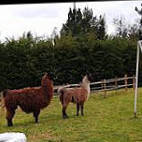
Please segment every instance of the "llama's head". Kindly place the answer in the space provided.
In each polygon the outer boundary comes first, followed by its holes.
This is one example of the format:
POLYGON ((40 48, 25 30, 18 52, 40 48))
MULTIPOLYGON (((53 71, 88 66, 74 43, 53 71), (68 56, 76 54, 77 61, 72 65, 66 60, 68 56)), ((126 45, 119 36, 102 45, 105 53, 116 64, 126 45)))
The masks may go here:
POLYGON ((48 72, 45 72, 42 78, 41 84, 42 86, 46 86, 50 83, 49 82, 53 81, 54 78, 54 74, 50 72, 46 73, 48 72))
POLYGON ((56 80, 57 78, 53 72, 48 72, 48 76, 50 80, 56 80))
POLYGON ((93 79, 92 75, 90 73, 86 75, 89 81, 91 82, 93 79))
POLYGON ((83 83, 87 83, 87 84, 91 82, 92 80, 92 75, 91 74, 87 74, 83 77, 82 82, 83 83))

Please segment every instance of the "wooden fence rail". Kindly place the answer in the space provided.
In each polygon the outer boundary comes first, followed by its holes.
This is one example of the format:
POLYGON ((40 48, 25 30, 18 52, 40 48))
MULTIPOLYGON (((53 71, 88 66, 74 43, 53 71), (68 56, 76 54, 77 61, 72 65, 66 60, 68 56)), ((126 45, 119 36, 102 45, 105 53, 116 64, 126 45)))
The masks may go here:
MULTIPOLYGON (((133 87, 134 90, 135 86, 135 76, 131 77, 127 77, 126 73, 123 78, 118 78, 116 77, 112 79, 107 79, 106 81, 106 79, 96 82, 92 82, 90 83, 91 91, 92 92, 103 92, 103 97, 106 98, 106 94, 108 90, 109 91, 116 90, 121 88, 125 88, 126 92, 128 88, 129 87, 133 87), (119 83, 120 81, 121 83, 121 84, 119 83)), ((61 87, 70 87, 70 88, 74 87, 78 87, 81 85, 79 84, 69 84, 67 85, 62 85, 54 86, 54 91, 57 95, 57 90, 61 87)), ((0 107, 1 105, 1 98, 2 94, 1 93, 3 92, 0 92, 0 107)))
MULTIPOLYGON (((121 88, 125 88, 126 92, 128 88, 131 87, 134 89, 135 87, 135 76, 129 77, 128 78, 127 74, 125 74, 124 77, 120 78, 116 77, 112 79, 107 79, 106 81, 106 79, 96 82, 92 82, 90 83, 91 91, 92 92, 104 92, 103 95, 105 99, 106 97, 106 95, 107 91, 116 90, 121 88)), ((54 87, 54 91, 57 92, 57 90, 61 87, 70 87, 70 88, 74 87, 78 87, 81 85, 79 84, 70 84, 66 85, 62 85, 56 86, 54 87)))
MULTIPOLYGON (((135 76, 131 77, 127 77, 126 73, 123 78, 120 78, 116 77, 112 79, 107 79, 106 81, 106 79, 99 81, 95 82, 91 82, 90 84, 91 90, 91 92, 104 92, 103 95, 105 99, 106 95, 107 91, 116 90, 121 88, 125 88, 126 92, 128 88, 129 87, 133 87, 134 90, 135 86, 135 76), (121 84, 118 82, 122 82, 121 84)), ((79 84, 69 84, 65 85, 62 85, 54 86, 54 91, 57 95, 57 90, 61 87, 68 87, 66 88, 78 87, 81 85, 79 84)), ((2 93, 1 95, 2 91, 0 94, 0 101, 1 103, 1 99, 2 93)))

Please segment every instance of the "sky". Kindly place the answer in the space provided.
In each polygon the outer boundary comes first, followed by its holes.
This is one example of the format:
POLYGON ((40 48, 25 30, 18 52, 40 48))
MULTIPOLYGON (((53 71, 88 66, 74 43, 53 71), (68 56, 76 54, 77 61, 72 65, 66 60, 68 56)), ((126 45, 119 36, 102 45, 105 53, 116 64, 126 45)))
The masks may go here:
MULTIPOLYGON (((34 4, 36 3, 30 4, 12 4, 0 5, 0 41, 5 41, 7 37, 8 38, 14 38, 16 39, 22 36, 24 32, 29 32, 30 30, 32 34, 39 37, 51 37, 53 33, 53 30, 56 29, 56 32, 59 33, 61 29, 63 24, 65 24, 68 18, 68 16, 69 8, 73 8, 73 2, 63 2, 61 3, 42 3, 34 4)), ((135 11, 135 7, 138 7, 138 9, 141 9, 141 6, 142 0, 131 0, 127 1, 104 1, 100 2, 95 1, 94 3, 93 1, 87 2, 89 1, 83 2, 76 2, 76 8, 80 8, 82 12, 85 7, 87 7, 93 10, 93 15, 99 17, 99 15, 104 15, 106 20, 107 32, 109 34, 114 34, 115 32, 115 27, 113 23, 113 19, 116 18, 124 17, 126 21, 126 23, 131 24, 136 23, 137 20, 140 19, 140 15, 135 11)))

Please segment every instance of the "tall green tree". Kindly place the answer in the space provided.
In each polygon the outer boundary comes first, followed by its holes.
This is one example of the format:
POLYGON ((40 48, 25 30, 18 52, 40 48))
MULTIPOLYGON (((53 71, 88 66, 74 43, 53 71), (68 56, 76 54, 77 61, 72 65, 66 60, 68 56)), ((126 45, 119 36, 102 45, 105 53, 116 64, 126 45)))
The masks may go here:
POLYGON ((99 40, 103 39, 102 40, 108 38, 107 37, 106 32, 106 25, 105 18, 100 15, 97 29, 97 35, 98 39, 101 39, 99 40))
POLYGON ((76 9, 74 7, 73 11, 70 7, 68 15, 68 19, 64 25, 63 23, 63 26, 60 32, 61 36, 65 35, 69 35, 71 34, 74 38, 81 36, 79 35, 84 35, 90 33, 92 33, 96 39, 100 39, 101 40, 106 38, 106 26, 105 19, 104 17, 100 15, 100 16, 98 19, 96 15, 94 18, 93 14, 93 10, 88 8, 89 7, 85 7, 82 13, 80 8, 76 9))
POLYGON ((78 10, 74 9, 73 8, 73 11, 70 7, 68 15, 68 20, 67 20, 65 25, 64 23, 60 33, 62 34, 60 35, 69 35, 71 32, 72 36, 75 36, 79 34, 81 29, 80 25, 82 20, 82 14, 79 8, 78 10))

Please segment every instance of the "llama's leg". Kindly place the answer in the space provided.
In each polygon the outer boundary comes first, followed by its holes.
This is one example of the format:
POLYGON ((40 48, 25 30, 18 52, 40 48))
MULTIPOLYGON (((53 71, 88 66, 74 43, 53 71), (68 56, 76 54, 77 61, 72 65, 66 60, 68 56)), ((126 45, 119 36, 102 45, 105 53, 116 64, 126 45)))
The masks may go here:
POLYGON ((84 116, 84 103, 82 103, 81 106, 81 115, 84 116))
POLYGON ((14 117, 15 111, 16 110, 7 110, 6 118, 7 120, 7 126, 13 126, 12 118, 14 117))
POLYGON ((77 111, 76 116, 79 116, 79 103, 77 103, 76 106, 77 111))
POLYGON ((38 123, 38 117, 40 113, 40 110, 36 110, 38 111, 33 112, 33 116, 35 117, 35 122, 38 123))
POLYGON ((62 111, 62 113, 63 119, 68 118, 66 111, 67 106, 63 106, 62 111))

